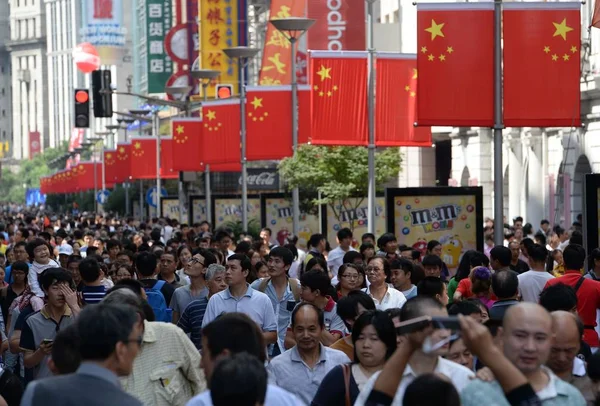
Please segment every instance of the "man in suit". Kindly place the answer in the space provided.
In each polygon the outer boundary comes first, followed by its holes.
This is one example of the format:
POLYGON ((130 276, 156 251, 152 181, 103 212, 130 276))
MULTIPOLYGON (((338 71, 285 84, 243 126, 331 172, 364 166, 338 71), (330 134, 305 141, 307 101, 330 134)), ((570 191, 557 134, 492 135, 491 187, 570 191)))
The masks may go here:
POLYGON ((77 321, 77 327, 80 343, 80 352, 82 363, 74 374, 51 377, 30 383, 23 397, 21 406, 41 406, 51 404, 66 406, 104 406, 108 405, 131 406, 142 406, 141 402, 121 389, 118 377, 130 375, 134 360, 140 348, 143 335, 143 324, 136 310, 130 306, 118 306, 102 303, 84 308, 77 321))

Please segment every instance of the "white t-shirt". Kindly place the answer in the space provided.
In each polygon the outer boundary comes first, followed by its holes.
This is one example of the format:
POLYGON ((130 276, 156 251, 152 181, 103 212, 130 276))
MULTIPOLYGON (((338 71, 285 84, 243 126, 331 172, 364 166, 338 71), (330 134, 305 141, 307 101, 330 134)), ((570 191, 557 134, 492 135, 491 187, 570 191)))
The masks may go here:
MULTIPOLYGON (((294 395, 275 385, 268 384, 265 399, 264 406, 306 406, 303 402, 294 395)), ((210 390, 207 390, 196 396, 189 401, 186 406, 213 406, 210 390)))
POLYGON ((555 277, 546 271, 538 271, 530 270, 519 275, 518 276, 519 283, 518 287, 519 293, 523 301, 527 302, 538 303, 539 301, 539 296, 547 282, 549 280, 555 277))

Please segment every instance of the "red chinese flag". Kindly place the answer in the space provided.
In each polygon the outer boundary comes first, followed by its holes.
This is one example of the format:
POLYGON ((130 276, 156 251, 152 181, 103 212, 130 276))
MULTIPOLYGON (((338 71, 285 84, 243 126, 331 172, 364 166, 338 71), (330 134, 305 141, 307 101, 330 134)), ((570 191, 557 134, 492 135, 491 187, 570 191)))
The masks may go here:
POLYGON ((161 137, 160 150, 161 150, 160 157, 160 171, 162 179, 178 179, 179 175, 179 171, 174 170, 173 167, 174 160, 173 153, 174 142, 173 137, 161 137))
POLYGON ((260 86, 256 87, 248 87, 246 103, 247 155, 247 161, 270 160, 278 160, 292 155, 292 95, 290 86, 260 86))
POLYGON ((130 163, 131 149, 131 143, 117 143, 116 156, 117 176, 114 183, 119 183, 128 181, 130 177, 131 167, 130 163))
POLYGON ((203 164, 215 164, 240 162, 241 158, 240 135, 240 103, 236 100, 219 100, 221 101, 205 102, 202 107, 203 111, 202 140, 201 144, 202 152, 203 164))
POLYGON ((102 187, 102 176, 100 163, 90 162, 80 162, 79 164, 70 170, 72 174, 63 174, 62 178, 67 182, 67 179, 72 178, 76 185, 77 191, 82 191, 98 189, 99 191, 102 187))
POLYGON ((201 138, 202 122, 202 118, 177 118, 172 120, 172 132, 173 136, 172 161, 173 164, 172 169, 176 171, 198 171, 202 170, 201 138))
POLYGON ((580 25, 580 3, 505 3, 503 15, 504 61, 504 124, 508 127, 571 127, 580 125, 580 25))
POLYGON ((364 146, 368 145, 367 110, 367 52, 310 52, 311 108, 311 143, 318 145, 347 145, 364 146))
POLYGON ((377 54, 376 78, 375 143, 377 147, 406 146, 431 147, 432 142, 431 127, 415 127, 416 118, 417 82, 416 55, 412 54, 383 54, 377 54))
POLYGON ((104 159, 105 181, 108 183, 114 183, 119 181, 117 154, 117 150, 104 150, 104 159))
POLYGON ((417 8, 417 66, 419 79, 417 83, 417 110, 418 124, 426 126, 494 126, 494 3, 418 3, 417 8))
POLYGON ((157 175, 156 164, 157 164, 156 145, 156 139, 152 137, 131 137, 131 144, 130 173, 132 179, 156 179, 157 175))
POLYGON ((594 9, 591 23, 590 25, 591 27, 600 28, 600 1, 596 0, 594 3, 594 9))

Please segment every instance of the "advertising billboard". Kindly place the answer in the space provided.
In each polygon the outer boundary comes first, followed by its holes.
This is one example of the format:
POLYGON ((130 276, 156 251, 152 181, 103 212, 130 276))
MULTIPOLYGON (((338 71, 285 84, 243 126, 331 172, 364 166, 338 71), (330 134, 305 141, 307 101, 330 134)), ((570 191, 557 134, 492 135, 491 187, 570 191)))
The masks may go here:
MULTIPOLYGON (((368 232, 368 199, 365 197, 361 198, 352 198, 334 206, 327 205, 326 227, 324 229, 330 244, 334 249, 338 244, 337 241, 337 232, 343 228, 350 228, 353 232, 353 246, 356 248, 360 247, 361 235, 368 232)), ((386 232, 386 222, 385 197, 376 197, 376 214, 375 235, 378 236, 386 232)))
MULTIPOLYGON (((215 197, 213 200, 213 204, 214 228, 217 228, 228 225, 228 223, 242 222, 241 198, 231 197, 215 197)), ((248 222, 253 221, 260 226, 260 216, 261 212, 260 207, 260 199, 257 197, 248 197, 248 222)))
MULTIPOLYGON (((262 202, 262 213, 263 225, 272 229, 272 235, 281 247, 286 244, 288 235, 293 234, 293 215, 291 199, 285 198, 283 194, 266 194, 261 196, 262 202)), ((312 234, 319 233, 321 228, 319 223, 320 219, 318 213, 307 213, 301 212, 299 225, 298 242, 297 244, 299 248, 306 249, 307 244, 312 234)))
POLYGON ((166 83, 173 71, 173 63, 165 48, 164 39, 172 25, 172 11, 171 0, 146 0, 146 39, 147 59, 148 93, 164 93, 166 83))
POLYGON ((80 31, 81 42, 87 42, 93 45, 96 49, 103 65, 120 65, 125 51, 127 30, 123 24, 123 0, 92 0, 81 2, 83 21, 80 31))

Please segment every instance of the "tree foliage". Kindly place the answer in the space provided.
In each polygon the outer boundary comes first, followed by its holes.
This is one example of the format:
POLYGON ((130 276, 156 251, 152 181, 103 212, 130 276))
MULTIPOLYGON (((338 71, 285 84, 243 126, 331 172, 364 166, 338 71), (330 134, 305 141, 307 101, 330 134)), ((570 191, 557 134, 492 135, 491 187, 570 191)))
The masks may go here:
POLYGON ((48 166, 48 163, 66 152, 67 148, 66 143, 58 148, 47 148, 42 153, 38 154, 32 159, 19 161, 17 169, 5 167, 2 170, 2 178, 0 181, 0 195, 3 201, 15 203, 25 203, 25 192, 27 188, 38 188, 40 185, 40 178, 49 175, 55 171, 48 166))
MULTIPOLYGON (((330 147, 307 145, 301 145, 294 157, 287 158, 281 161, 279 165, 280 174, 290 188, 299 187, 301 196, 305 195, 316 196, 320 191, 321 199, 311 198, 312 204, 329 204, 340 222, 340 212, 339 207, 345 207, 346 211, 358 208, 368 193, 368 149, 360 147, 330 147), (349 199, 353 197, 360 199, 349 199)), ((378 190, 383 190, 385 183, 389 181, 400 172, 401 156, 397 148, 388 148, 376 152, 376 186, 378 190)), ((353 221, 350 228, 354 228, 353 221)))

